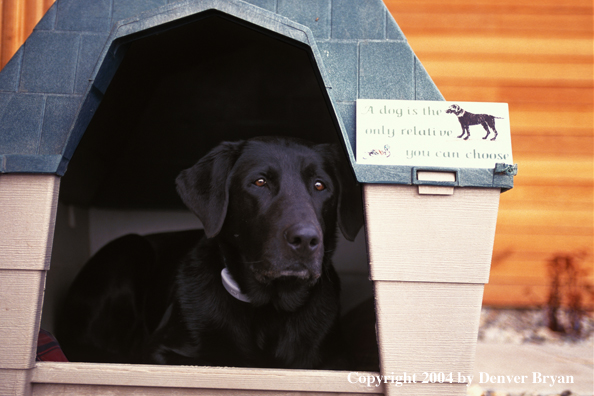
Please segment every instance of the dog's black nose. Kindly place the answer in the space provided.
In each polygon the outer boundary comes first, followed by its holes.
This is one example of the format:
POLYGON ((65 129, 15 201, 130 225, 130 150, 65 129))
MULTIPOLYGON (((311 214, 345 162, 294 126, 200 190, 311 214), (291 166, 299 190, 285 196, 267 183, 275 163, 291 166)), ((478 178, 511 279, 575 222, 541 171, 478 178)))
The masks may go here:
POLYGON ((304 252, 313 252, 319 247, 322 240, 320 231, 312 225, 306 224, 297 224, 288 228, 285 234, 285 238, 290 247, 297 251, 304 252))

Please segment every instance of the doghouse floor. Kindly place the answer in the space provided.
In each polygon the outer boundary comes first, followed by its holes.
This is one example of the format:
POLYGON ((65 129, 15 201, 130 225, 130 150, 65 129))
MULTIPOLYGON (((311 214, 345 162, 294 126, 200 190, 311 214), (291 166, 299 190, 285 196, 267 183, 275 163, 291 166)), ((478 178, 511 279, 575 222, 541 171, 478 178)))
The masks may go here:
MULTIPOLYGON (((341 371, 307 370, 286 370, 210 367, 134 365, 77 363, 45 363, 38 363, 33 372, 33 387, 32 392, 33 396, 45 395, 75 396, 86 395, 162 395, 166 393, 172 395, 284 395, 292 394, 331 395, 342 394, 346 395, 383 394, 383 386, 369 388, 364 384, 348 382, 349 372, 341 371)), ((379 373, 367 373, 372 376, 379 373)))

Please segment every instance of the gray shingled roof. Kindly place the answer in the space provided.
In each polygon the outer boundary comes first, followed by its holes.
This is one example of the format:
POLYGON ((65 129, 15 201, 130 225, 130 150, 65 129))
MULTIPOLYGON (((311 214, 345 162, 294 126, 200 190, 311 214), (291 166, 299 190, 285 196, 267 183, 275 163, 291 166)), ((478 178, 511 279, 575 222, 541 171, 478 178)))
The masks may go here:
MULTIPOLYGON (((410 184, 410 169, 358 165, 354 161, 355 123, 355 102, 356 98, 427 100, 443 100, 442 96, 409 46, 403 34, 381 0, 214 0, 168 1, 164 0, 57 0, 36 27, 32 34, 0 73, 0 173, 52 173, 63 175, 71 158, 119 64, 114 43, 182 18, 211 9, 216 9, 305 44, 311 48, 331 101, 357 177, 362 182, 392 182, 410 184)), ((498 176, 487 170, 476 170, 472 176, 473 184, 490 186, 509 182, 509 177, 496 182, 498 176)))

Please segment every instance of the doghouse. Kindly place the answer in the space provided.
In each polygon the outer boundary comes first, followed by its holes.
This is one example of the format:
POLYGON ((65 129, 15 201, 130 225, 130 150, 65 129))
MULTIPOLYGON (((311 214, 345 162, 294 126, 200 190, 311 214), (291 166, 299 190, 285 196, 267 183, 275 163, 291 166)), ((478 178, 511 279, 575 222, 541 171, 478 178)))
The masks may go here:
POLYGON ((506 169, 462 169, 453 172, 397 166, 362 165, 355 162, 355 100, 362 99, 443 100, 381 0, 191 0, 178 2, 162 0, 57 0, 26 42, 0 74, 0 388, 1 395, 158 394, 364 394, 465 395, 466 381, 456 375, 472 372, 483 286, 487 282, 500 192, 513 186, 513 173, 506 169), (81 262, 107 238, 135 227, 147 230, 196 227, 195 220, 180 211, 170 183, 178 171, 197 159, 215 143, 278 130, 281 125, 288 135, 340 144, 364 190, 369 271, 375 295, 382 374, 389 382, 369 387, 364 378, 347 372, 69 363, 35 363, 35 349, 48 273, 46 305, 61 296, 50 294, 52 286, 68 283, 75 274, 60 262, 81 262), (417 374, 416 381, 397 387, 388 378, 405 374, 417 374), (454 373, 453 381, 439 381, 438 373, 454 373), (143 209, 142 218, 129 208, 143 209))

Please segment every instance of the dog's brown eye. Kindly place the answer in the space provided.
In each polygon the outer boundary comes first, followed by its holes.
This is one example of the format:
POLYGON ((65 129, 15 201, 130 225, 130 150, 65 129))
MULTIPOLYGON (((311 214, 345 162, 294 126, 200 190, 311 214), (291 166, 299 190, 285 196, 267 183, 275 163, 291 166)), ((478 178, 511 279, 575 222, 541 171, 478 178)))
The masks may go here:
POLYGON ((258 178, 260 179, 257 179, 254 183, 256 186, 261 187, 267 184, 266 179, 262 178, 258 178))
POLYGON ((314 185, 314 188, 318 191, 322 191, 326 189, 326 188, 325 184, 320 181, 316 181, 314 185))

